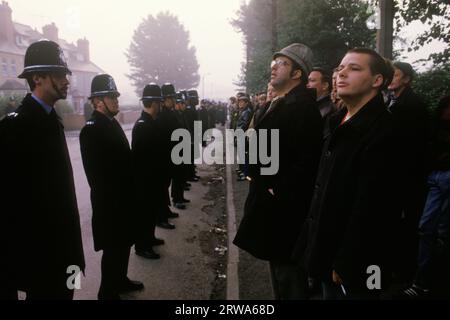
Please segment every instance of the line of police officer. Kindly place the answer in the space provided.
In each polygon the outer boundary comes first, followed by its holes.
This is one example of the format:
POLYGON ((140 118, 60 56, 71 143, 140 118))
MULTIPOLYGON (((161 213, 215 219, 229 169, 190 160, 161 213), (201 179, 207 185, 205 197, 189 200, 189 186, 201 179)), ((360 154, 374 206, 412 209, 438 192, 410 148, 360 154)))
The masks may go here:
POLYGON ((143 288, 143 284, 127 279, 127 270, 130 247, 135 244, 136 255, 150 259, 156 259, 160 257, 152 248, 156 245, 163 245, 164 241, 155 237, 155 225, 171 230, 176 227, 167 220, 180 216, 170 210, 169 186, 171 185, 171 195, 175 208, 186 209, 184 203, 191 202, 184 198, 184 190, 188 187, 187 180, 198 181, 193 164, 184 164, 174 165, 171 156, 172 149, 179 142, 171 140, 172 132, 177 129, 193 130, 196 115, 195 106, 198 102, 198 94, 194 89, 186 92, 191 112, 186 112, 184 93, 175 93, 174 85, 166 83, 160 88, 157 84, 151 83, 144 88, 142 98, 144 108, 133 129, 131 150, 122 129, 114 117, 119 111, 118 99, 119 93, 112 77, 106 74, 95 76, 92 82, 90 98, 95 110, 92 116, 80 133, 80 144, 83 163, 91 190, 91 198, 93 210, 93 231, 95 250, 103 250, 102 267, 102 281, 99 293, 99 299, 116 299, 121 291, 138 290, 143 288))
MULTIPOLYGON (((56 100, 66 99, 69 82, 66 76, 71 74, 59 45, 51 41, 43 40, 30 45, 26 52, 24 71, 19 77, 26 79, 32 92, 25 97, 17 111, 8 115, 0 124, 1 168, 10 167, 0 182, 0 194, 9 200, 2 206, 1 217, 0 244, 4 256, 0 264, 0 273, 6 278, 0 285, 0 299, 17 299, 17 290, 25 291, 28 299, 72 299, 74 286, 69 285, 67 270, 72 265, 84 272, 85 266, 78 209, 71 165, 63 128, 54 108, 56 100)), ((92 80, 90 98, 95 110, 80 134, 80 145, 83 164, 91 191, 93 239, 95 251, 103 251, 101 266, 102 276, 98 299, 120 299, 119 293, 144 289, 143 283, 128 279, 127 274, 130 247, 135 244, 136 253, 144 258, 155 259, 160 257, 153 250, 152 246, 164 244, 164 240, 155 238, 155 225, 169 229, 176 227, 167 220, 179 215, 170 211, 170 199, 168 189, 171 183, 174 206, 185 209, 184 190, 189 188, 187 181, 198 181, 194 165, 172 165, 171 149, 178 142, 170 140, 173 129, 186 128, 193 134, 194 122, 197 118, 195 107, 198 103, 198 93, 194 90, 176 94, 173 85, 167 83, 161 87, 151 83, 144 88, 142 99, 144 109, 133 130, 131 149, 123 129, 114 117, 119 111, 118 98, 120 94, 111 75, 102 74, 92 80)))

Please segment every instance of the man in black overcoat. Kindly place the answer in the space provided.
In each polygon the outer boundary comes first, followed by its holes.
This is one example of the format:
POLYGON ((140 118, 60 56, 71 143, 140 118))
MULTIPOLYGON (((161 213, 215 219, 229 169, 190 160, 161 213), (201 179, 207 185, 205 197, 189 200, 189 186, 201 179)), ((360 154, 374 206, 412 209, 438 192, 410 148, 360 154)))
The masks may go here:
POLYGON ((106 74, 96 75, 92 81, 90 98, 95 109, 91 118, 82 129, 80 135, 80 144, 83 163, 88 182, 91 189, 92 219, 92 226, 95 251, 103 250, 101 265, 102 280, 98 294, 98 299, 120 299, 119 294, 123 292, 143 289, 142 283, 128 279, 127 275, 130 247, 135 243, 136 239, 138 220, 135 207, 135 187, 133 179, 131 150, 126 135, 118 122, 114 117, 119 111, 118 97, 119 93, 112 77, 106 74))
POLYGON ((85 269, 80 223, 71 164, 62 124, 54 109, 55 101, 66 98, 69 85, 67 75, 71 73, 66 64, 62 50, 55 42, 45 40, 36 42, 30 45, 26 52, 24 72, 18 77, 26 79, 32 92, 25 97, 16 112, 9 114, 0 125, 0 143, 2 168, 9 168, 3 171, 0 181, 0 193, 2 197, 0 238, 2 257, 0 261, 0 272, 2 276, 0 287, 0 299, 17 299, 17 290, 26 291, 26 299, 72 299, 76 287, 70 276, 80 277, 68 269, 81 271, 85 269))
POLYGON ((135 123, 132 134, 132 147, 133 169, 137 195, 137 208, 139 215, 139 226, 135 248, 137 255, 150 259, 158 259, 160 256, 153 250, 153 246, 164 244, 164 240, 155 238, 155 229, 158 212, 162 211, 166 205, 164 187, 166 184, 165 177, 162 173, 160 168, 165 166, 165 160, 163 146, 162 133, 157 118, 162 100, 161 89, 157 84, 152 83, 145 86, 143 93, 142 100, 144 107, 140 117, 135 123))
POLYGON ((249 167, 250 187, 244 210, 244 215, 233 243, 256 257, 270 262, 275 295, 277 299, 301 299, 306 297, 306 274, 290 259, 293 249, 309 207, 322 143, 322 120, 313 91, 306 88, 307 76, 312 67, 312 51, 302 44, 292 44, 274 55, 272 66, 271 82, 279 93, 278 99, 274 100, 255 127, 258 136, 261 129, 267 129, 269 140, 274 131, 279 130, 279 154, 275 153, 276 148, 268 142, 268 149, 274 158, 279 156, 279 169, 268 174, 261 171, 267 167, 259 163, 249 167))
POLYGON ((415 73, 411 65, 405 62, 397 61, 393 63, 394 69, 394 76, 389 88, 391 99, 388 105, 388 109, 393 115, 397 130, 402 138, 403 143, 399 146, 402 151, 402 185, 396 192, 402 203, 398 214, 399 220, 395 273, 397 281, 401 283, 409 283, 413 278, 417 256, 419 219, 423 211, 424 207, 427 189, 426 184, 426 174, 429 138, 430 134, 429 129, 430 116, 427 107, 411 87, 412 81, 415 73))
POLYGON ((398 197, 395 191, 398 187, 399 157, 398 150, 399 143, 392 116, 385 108, 381 90, 385 89, 392 78, 393 70, 380 55, 371 49, 359 48, 348 51, 338 67, 337 91, 347 107, 330 116, 328 134, 325 138, 323 150, 310 210, 294 253, 305 265, 309 275, 321 280, 325 299, 377 299, 383 290, 388 289, 392 268, 392 250, 395 242, 396 216, 398 209, 398 197))

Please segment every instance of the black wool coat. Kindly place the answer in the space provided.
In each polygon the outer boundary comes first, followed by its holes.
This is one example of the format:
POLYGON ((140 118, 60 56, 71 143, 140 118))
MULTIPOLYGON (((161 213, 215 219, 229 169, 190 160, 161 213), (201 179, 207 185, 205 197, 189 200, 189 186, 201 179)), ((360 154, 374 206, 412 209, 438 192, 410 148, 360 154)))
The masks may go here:
POLYGON ((135 202, 136 191, 133 179, 131 150, 126 136, 119 123, 114 119, 112 120, 98 111, 94 111, 92 116, 80 132, 80 145, 82 158, 85 171, 91 190, 92 216, 92 225, 95 251, 107 248, 113 248, 121 246, 131 246, 135 241, 135 233, 137 225, 135 202))
POLYGON ((155 210, 156 207, 161 208, 165 203, 165 193, 164 189, 166 185, 166 181, 167 177, 161 169, 166 165, 164 151, 164 142, 159 122, 143 111, 140 117, 134 125, 132 133, 132 153, 134 180, 135 180, 138 198, 138 208, 141 213, 144 213, 155 210))
POLYGON ((2 174, 0 180, 0 192, 2 199, 0 210, 0 240, 2 256, 0 269, 8 269, 7 273, 1 273, 5 280, 12 281, 21 288, 26 290, 36 285, 41 286, 51 278, 66 273, 67 267, 75 265, 84 270, 85 266, 79 217, 72 168, 62 125, 54 111, 48 114, 38 102, 28 93, 15 113, 4 119, 0 124, 0 145, 2 174))
MULTIPOLYGON (((279 130, 279 171, 273 175, 261 175, 261 169, 266 166, 259 162, 250 166, 249 174, 251 178, 249 193, 246 200, 243 217, 234 240, 234 244, 258 258, 268 260, 289 261, 302 225, 308 211, 322 144, 322 119, 317 107, 314 94, 304 87, 298 86, 284 97, 277 100, 272 107, 261 118, 255 127, 257 133, 260 139, 259 129, 267 129, 269 138, 273 129, 279 130), (273 189, 274 195, 270 194, 269 189, 273 189)), ((269 142, 268 150, 275 150, 269 142)))
POLYGON ((398 148, 399 144, 398 135, 394 129, 393 117, 384 107, 381 95, 377 95, 349 120, 341 124, 346 114, 345 108, 330 116, 330 134, 326 136, 310 210, 294 252, 294 257, 303 262, 309 274, 327 281, 331 281, 332 270, 336 270, 346 285, 364 290, 368 276, 367 268, 372 265, 378 266, 382 273, 382 283, 390 277, 392 258, 392 250, 395 239, 396 221, 396 213, 398 209, 398 193, 400 162, 398 148))

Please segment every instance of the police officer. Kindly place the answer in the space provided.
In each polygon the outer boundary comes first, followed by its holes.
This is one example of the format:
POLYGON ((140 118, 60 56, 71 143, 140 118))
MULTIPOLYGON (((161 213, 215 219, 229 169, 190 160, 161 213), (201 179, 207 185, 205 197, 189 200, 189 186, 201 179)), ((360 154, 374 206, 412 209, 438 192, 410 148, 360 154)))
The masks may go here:
POLYGON ((129 280, 127 274, 130 248, 135 242, 137 221, 136 211, 133 207, 134 185, 131 163, 132 164, 131 152, 127 138, 120 125, 114 117, 119 113, 119 107, 118 98, 120 94, 117 89, 113 78, 105 73, 94 77, 91 86, 91 99, 94 109, 92 116, 80 133, 80 143, 82 159, 88 182, 91 188, 92 220, 94 247, 96 251, 103 250, 101 265, 102 278, 98 295, 98 299, 120 299, 119 293, 143 289, 143 283, 129 280))
POLYGON ((164 144, 163 146, 166 166, 162 170, 166 176, 165 193, 166 205, 158 217, 157 226, 167 229, 175 229, 175 225, 168 222, 168 218, 177 218, 179 214, 171 212, 169 207, 171 203, 168 189, 169 189, 171 182, 176 170, 171 158, 171 151, 177 142, 171 141, 172 132, 178 128, 178 121, 174 113, 175 101, 176 94, 174 86, 169 83, 165 83, 161 87, 163 102, 158 121, 160 122, 164 144))
MULTIPOLYGON (((195 168, 194 160, 200 156, 200 145, 195 145, 194 141, 195 129, 194 131, 195 126, 195 122, 200 120, 197 112, 196 107, 199 103, 199 98, 197 90, 189 90, 185 93, 187 93, 187 103, 185 114, 186 112, 186 117, 187 121, 188 129, 191 135, 191 151, 192 149, 191 165, 189 165, 188 177, 188 181, 195 182, 201 178, 196 174, 196 166, 195 168)), ((198 140, 201 141, 203 137, 198 137, 198 140)))
POLYGON ((152 83, 145 86, 141 100, 144 106, 141 116, 134 125, 132 137, 133 170, 137 189, 138 197, 139 227, 137 241, 135 247, 137 255, 150 259, 159 259, 160 255, 153 251, 152 246, 164 244, 164 240, 155 238, 155 229, 157 213, 163 211, 166 204, 164 198, 165 194, 164 187, 166 184, 165 177, 160 168, 166 166, 163 146, 164 142, 161 138, 161 129, 157 118, 162 100, 161 89, 157 84, 152 83))
MULTIPOLYGON (((185 203, 190 201, 184 198, 184 189, 187 177, 187 165, 183 163, 174 166, 174 172, 172 180, 171 190, 171 194, 173 202, 174 207, 182 210, 186 208, 185 203)), ((184 97, 183 97, 182 93, 177 93, 174 113, 177 121, 177 129, 183 129, 187 130, 187 124, 186 119, 184 114, 186 109, 184 97)))
POLYGON ((24 69, 19 78, 26 79, 32 93, 26 95, 18 109, 6 117, 0 124, 0 143, 1 161, 8 161, 8 170, 4 170, 0 182, 0 192, 2 199, 0 241, 2 257, 0 264, 0 273, 3 277, 0 286, 0 299, 17 299, 17 290, 26 291, 26 299, 73 299, 75 283, 67 280, 69 276, 79 277, 79 272, 85 269, 79 214, 77 204, 71 163, 62 126, 54 108, 55 103, 61 99, 66 99, 69 85, 67 75, 71 73, 66 63, 61 49, 57 43, 45 40, 32 43, 25 52, 24 69), (69 268, 76 273, 67 274, 69 268))

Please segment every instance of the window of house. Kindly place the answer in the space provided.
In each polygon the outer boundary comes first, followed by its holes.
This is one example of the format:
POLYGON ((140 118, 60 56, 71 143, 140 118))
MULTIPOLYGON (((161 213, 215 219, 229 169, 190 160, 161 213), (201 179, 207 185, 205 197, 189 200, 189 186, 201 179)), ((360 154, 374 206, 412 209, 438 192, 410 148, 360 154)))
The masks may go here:
POLYGON ((17 70, 16 63, 15 59, 11 59, 11 75, 16 76, 17 74, 17 70))
POLYGON ((72 74, 70 78, 71 85, 73 88, 77 87, 77 79, 78 81, 76 74, 72 74))
POLYGON ((6 58, 2 58, 2 74, 6 76, 8 75, 8 66, 6 58))

